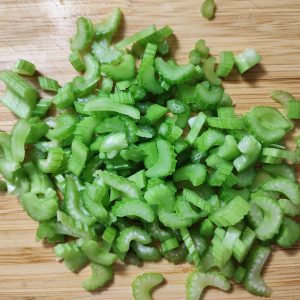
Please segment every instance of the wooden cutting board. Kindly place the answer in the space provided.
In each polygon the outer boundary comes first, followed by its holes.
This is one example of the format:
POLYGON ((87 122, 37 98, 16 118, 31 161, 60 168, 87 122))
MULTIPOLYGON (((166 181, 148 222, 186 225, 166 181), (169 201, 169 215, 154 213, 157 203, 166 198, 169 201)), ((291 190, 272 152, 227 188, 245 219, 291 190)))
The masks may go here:
MULTIPOLYGON (((120 36, 127 36, 153 23, 160 27, 168 24, 175 30, 176 38, 172 39, 173 51, 181 63, 187 61, 187 54, 197 39, 204 38, 210 47, 212 54, 217 54, 222 50, 231 50, 237 53, 248 47, 254 47, 263 57, 262 64, 256 67, 242 77, 235 72, 225 82, 226 90, 233 98, 240 113, 248 110, 252 104, 274 104, 268 96, 273 89, 285 89, 300 98, 300 0, 294 0, 217 0, 218 10, 214 21, 208 22, 199 15, 200 0, 182 1, 178 0, 168 1, 157 0, 147 1, 138 0, 102 1, 90 0, 0 0, 0 69, 10 68, 18 58, 28 59, 37 65, 39 71, 64 83, 74 77, 75 73, 68 62, 69 46, 68 39, 74 32, 74 26, 77 16, 84 15, 89 17, 94 21, 98 21, 107 15, 113 7, 121 7, 125 16, 120 36)), ((191 268, 188 264, 175 266, 165 262, 146 265, 142 268, 117 264, 114 282, 110 286, 94 293, 85 292, 81 287, 82 280, 90 274, 88 268, 77 274, 73 274, 55 259, 52 246, 35 241, 36 224, 21 210, 17 198, 2 194, 0 198, 0 299, 86 299, 90 298, 110 300, 114 299, 132 299, 130 285, 135 276, 143 271, 161 271, 169 283, 154 293, 154 299, 169 300, 184 299, 186 277, 191 268)), ((289 250, 276 250, 267 265, 264 278, 273 290, 272 299, 281 300, 285 299, 300 300, 300 252, 299 245, 289 250)), ((239 286, 235 285, 231 293, 227 294, 213 289, 208 291, 204 299, 256 299, 239 286)), ((0 106, 0 130, 9 130, 16 120, 8 110, 0 106)))

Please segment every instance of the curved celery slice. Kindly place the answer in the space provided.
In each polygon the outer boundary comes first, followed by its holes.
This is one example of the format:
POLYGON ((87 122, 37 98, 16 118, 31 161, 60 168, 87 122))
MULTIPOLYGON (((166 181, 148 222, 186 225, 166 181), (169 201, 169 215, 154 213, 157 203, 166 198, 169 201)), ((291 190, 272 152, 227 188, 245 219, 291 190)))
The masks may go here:
POLYGON ((234 57, 233 52, 229 51, 224 51, 220 53, 220 61, 218 67, 216 71, 216 75, 220 77, 227 77, 231 72, 233 68, 234 64, 234 57))
POLYGON ((122 59, 120 63, 116 65, 104 64, 101 67, 101 71, 113 80, 116 81, 133 80, 136 74, 135 60, 134 57, 130 54, 125 54, 122 59))
POLYGON ((85 71, 85 66, 83 58, 79 52, 80 51, 72 51, 70 55, 69 56, 69 60, 72 65, 76 71, 81 72, 85 71))
POLYGON ((173 146, 168 142, 164 140, 160 139, 156 142, 158 153, 158 158, 155 164, 149 168, 146 172, 146 176, 149 177, 165 177, 172 174, 174 172, 176 163, 176 155, 173 146))
POLYGON ((278 233, 280 226, 282 222, 283 214, 279 206, 277 201, 266 197, 260 196, 258 196, 254 198, 254 201, 257 206, 258 205, 263 212, 263 217, 262 221, 258 224, 258 226, 255 231, 256 235, 259 239, 264 241, 265 240, 271 239, 276 233, 278 233))
POLYGON ((286 164, 276 165, 263 164, 262 169, 270 174, 271 176, 276 177, 283 177, 291 180, 295 182, 296 182, 296 178, 295 171, 292 167, 286 164))
POLYGON ((211 203, 205 200, 201 197, 195 192, 189 189, 185 188, 183 191, 182 196, 184 199, 184 200, 189 202, 195 206, 208 213, 211 213, 213 210, 211 203))
POLYGON ((141 191, 135 183, 125 178, 112 173, 106 172, 108 171, 103 171, 99 170, 98 172, 97 170, 97 175, 99 175, 106 184, 114 188, 123 193, 125 197, 135 199, 140 199, 141 197, 141 191))
POLYGON ((78 271, 84 267, 88 262, 88 258, 85 255, 76 244, 72 241, 67 243, 61 244, 56 245, 54 249, 56 254, 59 259, 63 259, 65 265, 70 271, 74 272, 78 271))
POLYGON ((113 268, 110 266, 105 266, 94 263, 91 263, 91 267, 92 273, 91 277, 88 278, 83 281, 82 285, 85 290, 89 291, 93 291, 104 286, 107 283, 112 280, 113 276, 113 268))
POLYGON ((162 258, 162 254, 161 253, 156 247, 152 246, 143 245, 143 244, 136 242, 134 242, 133 245, 133 249, 136 254, 138 258, 144 261, 158 261, 162 258))
POLYGON ((126 252, 129 250, 130 244, 132 241, 136 241, 144 245, 150 243, 152 239, 148 232, 136 226, 131 226, 120 231, 120 233, 116 241, 117 245, 117 248, 122 252, 126 252))
POLYGON ((166 226, 175 229, 191 226, 192 222, 193 224, 193 219, 180 216, 173 212, 171 212, 163 208, 160 208, 158 212, 158 216, 161 223, 166 226))
POLYGON ((227 160, 232 160, 239 156, 240 152, 238 148, 238 145, 234 137, 230 135, 226 135, 223 144, 219 146, 216 152, 217 155, 227 160))
POLYGON ((173 181, 176 182, 180 181, 184 181, 186 180, 191 182, 193 186, 198 186, 204 183, 205 182, 206 174, 206 168, 204 165, 198 164, 189 164, 177 169, 173 174, 173 181))
POLYGON ((278 179, 273 179, 265 183, 262 187, 264 190, 269 191, 275 191, 279 192, 283 194, 291 201, 296 205, 300 205, 300 194, 299 185, 296 183, 288 179, 282 178, 276 178, 278 179))
POLYGON ((144 201, 138 200, 126 199, 124 199, 120 201, 117 201, 115 205, 112 208, 112 212, 115 216, 120 217, 137 217, 147 222, 153 222, 155 217, 152 209, 150 205, 144 201))
POLYGON ((155 56, 156 55, 157 47, 156 45, 148 43, 145 50, 141 64, 139 69, 137 78, 139 85, 145 89, 145 90, 154 94, 160 94, 164 91, 163 90, 160 84, 156 78, 155 77, 155 70, 153 65, 155 56))
POLYGON ((190 64, 179 66, 169 64, 159 57, 155 59, 155 67, 158 72, 164 79, 167 82, 171 84, 180 84, 190 79, 194 76, 195 72, 195 68, 194 65, 190 64))
POLYGON ((253 67, 261 61, 261 56, 253 49, 246 49, 245 51, 235 56, 235 64, 241 74, 245 73, 248 70, 253 67))
POLYGON ((190 203, 183 197, 182 196, 178 196, 176 197, 175 206, 175 210, 177 214, 181 217, 183 217, 195 221, 197 220, 204 214, 196 212, 192 207, 190 203))
POLYGON ((20 119, 14 126, 12 130, 11 137, 11 149, 13 149, 13 151, 11 152, 13 160, 18 163, 23 161, 25 157, 25 143, 31 129, 31 127, 30 123, 26 120, 20 119))
POLYGON ((168 208, 173 208, 174 201, 175 197, 175 193, 168 186, 164 184, 157 184, 157 185, 150 187, 147 188, 144 195, 145 200, 151 205, 155 205, 162 206, 168 208))
POLYGON ((280 232, 276 240, 276 241, 281 247, 288 248, 294 245, 300 238, 300 225, 292 219, 286 217, 283 222, 280 232))
POLYGON ((79 192, 74 179, 70 176, 69 175, 66 179, 66 185, 64 197, 64 206, 66 211, 70 216, 79 221, 83 223, 88 225, 93 223, 96 221, 93 217, 85 215, 83 211, 81 210, 80 203, 81 201, 79 192))
POLYGON ((296 205, 291 202, 290 200, 286 199, 279 199, 279 205, 282 210, 285 214, 285 215, 293 217, 298 216, 300 215, 300 205, 296 205))
POLYGON ((206 273, 198 271, 193 271, 195 272, 190 273, 187 279, 186 288, 186 296, 187 300, 199 300, 203 291, 206 287, 211 286, 218 288, 222 290, 227 291, 230 289, 230 284, 226 277, 220 273, 214 272, 206 272, 206 273))
POLYGON ((113 264, 117 258, 117 257, 114 253, 110 253, 105 249, 99 245, 96 241, 92 240, 86 240, 88 241, 83 241, 82 245, 80 245, 81 250, 83 251, 90 261, 105 266, 109 266, 113 264))
POLYGON ((56 213, 58 209, 58 200, 56 195, 56 193, 54 197, 48 197, 40 198, 35 194, 31 192, 30 192, 21 196, 21 204, 23 208, 32 219, 36 221, 44 221, 49 220, 56 216, 56 213))
POLYGON ((70 47, 72 51, 84 51, 87 49, 91 42, 94 36, 94 32, 93 25, 90 19, 83 17, 79 17, 76 22, 77 31, 75 35, 75 36, 70 39, 70 47))
POLYGON ((256 161, 261 152, 261 144, 251 135, 245 135, 238 144, 238 148, 242 155, 237 157, 233 162, 234 167, 235 167, 238 172, 242 171, 248 168, 253 165, 256 161))
POLYGON ((152 233, 151 234, 154 240, 159 240, 157 241, 163 242, 173 237, 173 234, 168 230, 160 227, 159 223, 156 219, 154 222, 147 224, 146 223, 148 231, 152 233))
POLYGON ((175 264, 182 263, 185 259, 188 253, 187 249, 184 243, 183 243, 179 246, 180 247, 163 253, 165 259, 175 264))
MULTIPOLYGON (((213 56, 206 58, 202 66, 203 71, 206 79, 211 85, 217 86, 221 85, 221 80, 217 75, 215 72, 215 62, 216 60, 213 56)), ((210 1, 212 0, 208 0, 210 1)))
POLYGON ((117 30, 120 24, 122 16, 122 12, 121 12, 120 8, 115 8, 112 12, 106 19, 99 23, 94 25, 95 34, 98 36, 105 36, 111 38, 113 35, 117 30))
POLYGON ((272 144, 277 142, 281 140, 287 132, 289 130, 292 128, 291 122, 286 119, 278 110, 272 107, 260 106, 256 106, 246 115, 248 123, 250 130, 255 137, 262 143, 272 144))
POLYGON ((132 106, 123 104, 115 103, 109 98, 107 97, 97 97, 93 99, 92 99, 85 104, 84 111, 87 112, 116 112, 121 114, 126 115, 134 119, 140 119, 140 114, 139 110, 132 106))
POLYGON ((64 152, 62 148, 55 147, 49 149, 48 154, 46 159, 39 159, 37 163, 40 170, 44 173, 55 173, 61 165, 62 162, 64 158, 64 152))
POLYGON ((225 137, 224 133, 219 130, 210 128, 206 131, 199 137, 196 139, 195 144, 201 153, 205 153, 210 149, 215 146, 222 145, 224 142, 225 137))
POLYGON ((152 25, 140 31, 133 35, 122 40, 116 44, 116 46, 119 50, 120 49, 127 47, 127 46, 145 38, 156 32, 156 28, 155 25, 152 25))
POLYGON ((59 222, 70 232, 69 235, 76 237, 80 237, 90 239, 96 239, 96 235, 94 230, 91 226, 76 220, 68 215, 61 211, 57 211, 57 221, 59 222))
POLYGON ((214 86, 210 88, 207 87, 207 82, 203 82, 199 84, 196 87, 195 93, 197 97, 197 102, 194 102, 198 104, 200 108, 204 110, 206 109, 211 110, 216 109, 222 99, 224 93, 224 89, 223 88, 218 86, 214 86))
POLYGON ((156 273, 150 272, 148 273, 144 273, 136 277, 132 284, 132 289, 133 295, 135 300, 150 300, 152 299, 151 292, 152 289, 163 282, 164 278, 160 273, 156 273))
POLYGON ((247 272, 243 281, 245 288, 251 293, 258 296, 262 296, 266 297, 270 296, 272 291, 266 284, 260 274, 264 264, 266 261, 270 253, 270 249, 262 246, 258 246, 253 250, 252 250, 248 259, 246 267, 247 268, 247 272))

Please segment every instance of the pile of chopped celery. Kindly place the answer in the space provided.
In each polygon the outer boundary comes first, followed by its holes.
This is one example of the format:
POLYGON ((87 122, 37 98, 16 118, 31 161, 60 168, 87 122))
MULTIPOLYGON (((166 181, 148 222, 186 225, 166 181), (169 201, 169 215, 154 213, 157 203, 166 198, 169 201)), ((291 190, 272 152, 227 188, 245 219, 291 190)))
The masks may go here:
MULTIPOLYGON (((287 150, 282 141, 294 125, 290 119, 300 119, 300 102, 287 92, 275 91, 271 97, 285 106, 287 117, 275 108, 264 106, 253 107, 247 114, 237 115, 230 98, 224 91, 221 78, 228 77, 235 65, 241 74, 260 62, 260 56, 251 48, 236 56, 230 51, 221 52, 218 58, 211 56, 204 40, 199 40, 189 55, 189 64, 180 65, 170 57, 167 38, 174 33, 169 26, 158 29, 153 25, 116 43, 111 43, 121 21, 121 10, 115 9, 109 17, 99 24, 93 24, 88 18, 80 17, 77 21, 77 33, 70 40, 71 51, 70 62, 80 75, 62 86, 56 80, 46 77, 38 77, 40 88, 51 93, 50 99, 40 99, 38 90, 20 75, 35 76, 36 65, 24 60, 19 60, 12 71, 0 71, 0 79, 8 86, 0 101, 20 118, 10 133, 0 132, 0 170, 3 177, 0 188, 17 195, 23 208, 32 219, 38 222, 36 238, 55 244, 54 252, 70 271, 77 272, 90 263, 91 276, 82 283, 88 292, 100 288, 112 280, 114 263, 118 260, 139 266, 145 261, 158 261, 165 259, 175 264, 187 262, 196 268, 188 277, 186 285, 187 300, 198 300, 205 287, 212 286, 228 291, 232 281, 243 284, 248 291, 256 295, 269 296, 272 292, 261 276, 261 270, 270 253, 273 244, 287 249, 300 239, 300 226, 293 218, 300 215, 300 194, 296 176, 292 165, 299 161, 300 138, 295 151, 287 150), (55 114, 48 115, 50 108, 56 110, 55 114)), ((135 300, 151 299, 151 289, 164 281, 163 275, 156 273, 146 273, 136 278, 132 287, 135 300)))

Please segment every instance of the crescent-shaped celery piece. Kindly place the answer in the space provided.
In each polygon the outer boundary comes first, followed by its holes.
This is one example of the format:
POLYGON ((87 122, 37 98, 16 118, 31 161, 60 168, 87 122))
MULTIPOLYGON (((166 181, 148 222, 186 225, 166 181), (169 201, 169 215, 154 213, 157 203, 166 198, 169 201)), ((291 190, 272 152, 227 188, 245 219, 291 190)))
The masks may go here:
POLYGON ((124 229, 120 231, 120 233, 116 241, 117 245, 117 248, 122 252, 126 252, 129 250, 130 244, 133 240, 134 241, 138 242, 144 245, 148 244, 152 241, 150 234, 145 230, 136 226, 131 226, 129 227, 124 229))
POLYGON ((256 106, 246 115, 250 132, 263 144, 270 144, 275 143, 281 140, 285 135, 294 125, 282 115, 276 108, 264 106, 256 106))
POLYGON ((23 208, 32 219, 36 221, 44 221, 49 220, 56 216, 56 215, 58 208, 58 201, 57 196, 49 198, 43 197, 45 198, 40 198, 35 194, 31 192, 24 194, 21 197, 21 204, 23 208))
POLYGON ((155 70, 153 65, 157 49, 157 45, 152 44, 148 43, 146 47, 140 67, 138 71, 138 75, 137 78, 139 85, 145 89, 147 91, 154 94, 159 94, 163 93, 163 89, 158 81, 155 77, 155 70))
POLYGON ((106 184, 119 191, 127 198, 137 199, 141 199, 141 191, 136 184, 136 183, 125 178, 109 172, 100 170, 96 172, 97 175, 101 177, 105 184, 106 184))
POLYGON ((47 157, 46 159, 38 159, 37 164, 39 169, 44 173, 54 173, 58 170, 62 163, 64 158, 64 151, 63 149, 58 147, 53 147, 55 148, 50 148, 48 152, 47 157))
POLYGON ((145 200, 151 205, 155 205, 173 209, 175 194, 171 189, 170 187, 165 184, 161 183, 147 188, 144 195, 145 200))
POLYGON ((132 292, 135 300, 151 300, 152 298, 151 294, 151 290, 155 287, 160 284, 164 281, 164 277, 159 273, 150 272, 148 273, 144 273, 136 277, 132 284, 132 292))
POLYGON ((124 199, 120 201, 117 201, 113 207, 112 208, 112 212, 115 216, 120 217, 132 217, 139 218, 147 222, 153 222, 155 217, 154 213, 150 205, 146 202, 140 200, 124 199))
POLYGON ((288 248, 294 245, 300 238, 300 226, 295 220, 286 217, 284 220, 280 230, 279 234, 276 239, 276 241, 280 246, 284 248, 288 248))
POLYGON ((25 146, 26 140, 30 132, 31 128, 31 127, 30 123, 26 120, 20 119, 14 126, 12 130, 11 137, 11 146, 12 152, 11 150, 12 158, 13 160, 18 163, 23 162, 25 157, 25 146))
POLYGON ((82 245, 80 245, 81 250, 83 251, 90 261, 105 266, 110 266, 116 261, 117 257, 114 253, 110 253, 105 249, 103 247, 99 246, 98 242, 97 242, 93 240, 85 240, 87 241, 83 241, 82 245))
POLYGON ((162 208, 159 209, 158 214, 159 219, 162 224, 173 229, 179 229, 179 228, 191 226, 193 222, 193 219, 191 218, 183 217, 174 212, 168 210, 162 207, 162 208))
POLYGON ((273 179, 266 182, 262 187, 264 190, 269 191, 275 191, 280 193, 286 196, 293 204, 298 205, 300 204, 300 195, 299 184, 289 179, 281 178, 276 178, 278 179, 273 179))
POLYGON ((206 272, 206 273, 198 271, 193 271, 195 272, 190 273, 187 279, 186 288, 186 299, 189 300, 199 300, 204 289, 209 286, 215 287, 222 290, 227 291, 230 289, 230 284, 226 277, 220 273, 214 272, 206 272))
POLYGON ((256 246, 251 252, 246 263, 246 267, 247 271, 243 281, 243 284, 248 291, 253 294, 259 296, 267 297, 271 295, 272 290, 268 287, 261 276, 262 268, 271 252, 269 248, 260 246, 256 246))
POLYGON ((107 283, 112 280, 113 276, 113 270, 112 266, 105 266, 94 263, 91 263, 91 267, 92 275, 88 278, 83 281, 82 285, 85 290, 89 291, 93 291, 104 286, 107 283))
POLYGON ((132 246, 133 246, 133 249, 138 258, 144 261, 159 261, 162 257, 162 255, 160 251, 154 246, 150 246, 144 245, 138 242, 134 242, 132 246))
POLYGON ((173 180, 174 182, 183 181, 189 181, 191 182, 193 186, 198 186, 204 183, 205 182, 206 174, 206 169, 204 165, 198 164, 189 164, 177 169, 173 174, 173 180))
POLYGON ((114 81, 118 81, 131 80, 136 76, 136 70, 135 61, 134 57, 130 54, 125 54, 122 58, 119 64, 115 65, 111 64, 102 64, 101 69, 101 71, 114 81))
POLYGON ((257 238, 263 241, 270 239, 279 232, 280 226, 282 222, 283 217, 283 213, 279 206, 278 201, 267 197, 262 196, 258 196, 254 198, 254 203, 262 210, 263 214, 263 218, 256 228, 255 231, 257 238))
MULTIPOLYGON (((197 85, 195 91, 197 102, 196 102, 199 107, 204 110, 213 110, 217 108, 219 104, 222 99, 224 93, 224 89, 221 87, 217 86, 213 86, 210 88, 207 87, 207 82, 203 82, 203 83, 197 85)), ((215 127, 217 126, 212 126, 215 127)))
POLYGON ((176 65, 171 65, 164 61, 162 58, 159 57, 155 59, 155 67, 158 72, 163 78, 167 83, 174 84, 180 84, 185 82, 192 78, 195 75, 196 71, 194 65, 190 64, 178 66, 176 65))
POLYGON ((94 29, 91 20, 85 17, 79 17, 76 22, 77 31, 75 35, 75 36, 70 39, 70 47, 72 51, 79 51, 81 52, 87 50, 94 36, 94 29))
POLYGON ((122 16, 122 12, 121 12, 120 8, 114 8, 112 12, 106 19, 99 23, 94 25, 94 30, 97 37, 102 37, 104 36, 111 39, 114 34, 118 29, 120 25, 122 16))
POLYGON ((176 155, 174 149, 174 147, 168 142, 164 140, 160 139, 159 138, 156 142, 158 153, 158 158, 155 164, 149 168, 146 172, 146 176, 151 178, 158 177, 165 177, 170 175, 175 171, 176 161, 176 155))

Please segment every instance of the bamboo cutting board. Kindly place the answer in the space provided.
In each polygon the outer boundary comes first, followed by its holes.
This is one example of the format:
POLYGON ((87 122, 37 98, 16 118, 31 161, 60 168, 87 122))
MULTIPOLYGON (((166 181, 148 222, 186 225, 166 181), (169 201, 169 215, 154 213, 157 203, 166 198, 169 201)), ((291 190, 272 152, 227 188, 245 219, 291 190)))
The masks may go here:
MULTIPOLYGON (((74 77, 75 73, 68 62, 68 38, 73 35, 76 18, 81 15, 89 16, 93 21, 98 21, 109 13, 113 7, 120 6, 126 16, 120 35, 129 35, 153 23, 160 27, 168 24, 175 30, 176 38, 172 39, 173 51, 180 62, 185 62, 189 51, 197 39, 204 38, 211 49, 212 54, 217 54, 222 50, 231 50, 237 53, 248 47, 254 47, 263 57, 263 63, 242 77, 235 72, 224 82, 228 92, 233 98, 239 111, 243 112, 255 104, 273 104, 268 96, 273 89, 286 89, 300 99, 300 0, 216 0, 218 8, 215 21, 209 22, 199 16, 200 0, 174 1, 151 0, 153 1, 131 0, 110 1, 106 0, 0 0, 0 69, 10 68, 18 58, 28 59, 36 64, 40 72, 58 80, 62 84, 74 77)), ((63 264, 57 263, 51 246, 35 241, 36 224, 27 217, 20 207, 16 198, 2 194, 0 198, 0 299, 88 299, 123 300, 132 299, 130 285, 135 276, 143 271, 161 271, 169 283, 154 293, 154 299, 168 300, 177 300, 184 299, 184 284, 186 276, 191 269, 189 265, 175 266, 165 262, 144 265, 143 270, 133 266, 125 267, 118 263, 114 281, 110 286, 94 293, 85 292, 81 287, 82 280, 90 274, 88 268, 77 274, 73 274, 66 269, 63 264)), ((300 243, 298 246, 286 251, 276 250, 269 261, 265 271, 265 279, 274 291, 271 300, 300 300, 300 243)), ((235 286, 230 294, 215 290, 209 290, 204 298, 213 300, 224 299, 256 299, 239 286, 235 286)), ((0 110, 0 130, 9 130, 16 119, 1 105, 0 110)), ((3 84, 0 88, 3 92, 3 84)))

